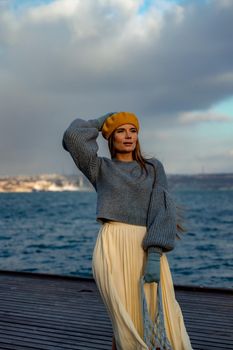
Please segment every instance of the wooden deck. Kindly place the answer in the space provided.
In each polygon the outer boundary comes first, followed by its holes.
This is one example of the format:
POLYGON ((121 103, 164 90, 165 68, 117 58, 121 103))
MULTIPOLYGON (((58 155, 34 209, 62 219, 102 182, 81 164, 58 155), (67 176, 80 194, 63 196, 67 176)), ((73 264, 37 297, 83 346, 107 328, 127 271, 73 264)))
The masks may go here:
MULTIPOLYGON (((0 271, 0 350, 83 350, 97 349, 102 350, 111 349, 112 329, 110 321, 93 279, 88 279, 26 273, 0 271)), ((175 286, 176 297, 182 309, 186 327, 194 350, 227 350, 233 349, 233 294, 231 290, 175 286)))

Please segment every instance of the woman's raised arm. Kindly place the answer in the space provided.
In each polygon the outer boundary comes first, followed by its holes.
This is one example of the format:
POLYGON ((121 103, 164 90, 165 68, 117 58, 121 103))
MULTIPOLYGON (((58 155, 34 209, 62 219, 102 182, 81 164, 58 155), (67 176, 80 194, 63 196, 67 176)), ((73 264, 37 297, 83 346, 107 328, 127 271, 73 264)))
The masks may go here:
POLYGON ((73 120, 69 126, 64 133, 62 141, 63 148, 70 153, 76 165, 83 173, 87 177, 94 187, 96 186, 96 181, 100 164, 100 159, 97 155, 98 149, 98 145, 96 140, 104 122, 110 113, 95 119, 85 120, 77 118, 78 119, 73 120))

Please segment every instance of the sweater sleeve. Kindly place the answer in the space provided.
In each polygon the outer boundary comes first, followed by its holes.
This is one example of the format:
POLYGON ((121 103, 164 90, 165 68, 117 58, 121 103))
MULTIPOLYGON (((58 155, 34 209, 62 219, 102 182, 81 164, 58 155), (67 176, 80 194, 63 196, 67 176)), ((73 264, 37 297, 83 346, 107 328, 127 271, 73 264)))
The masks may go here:
POLYGON ((75 119, 69 126, 65 131, 63 136, 62 143, 64 149, 69 152, 73 159, 76 165, 83 173, 89 180, 96 189, 96 181, 100 164, 101 158, 97 156, 98 145, 96 140, 104 122, 107 116, 106 115, 97 119, 92 119, 87 121, 82 119, 75 119))
POLYGON ((147 232, 143 240, 142 246, 144 250, 150 252, 156 250, 167 252, 173 250, 175 246, 175 239, 177 231, 176 222, 176 207, 174 202, 169 192, 167 178, 165 173, 164 168, 161 162, 157 160, 156 169, 156 180, 155 185, 152 191, 152 194, 150 206, 148 213, 147 232))

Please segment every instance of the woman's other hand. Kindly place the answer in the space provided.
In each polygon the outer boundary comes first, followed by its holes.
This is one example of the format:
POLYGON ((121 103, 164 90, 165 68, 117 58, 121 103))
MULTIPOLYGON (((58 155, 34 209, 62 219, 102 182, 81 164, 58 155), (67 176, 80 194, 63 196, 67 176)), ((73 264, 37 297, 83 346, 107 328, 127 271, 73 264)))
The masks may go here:
POLYGON ((153 247, 148 249, 148 253, 147 260, 144 273, 144 278, 146 283, 149 283, 154 282, 159 283, 160 279, 160 259, 162 252, 159 248, 157 250, 156 246, 153 250, 153 247))

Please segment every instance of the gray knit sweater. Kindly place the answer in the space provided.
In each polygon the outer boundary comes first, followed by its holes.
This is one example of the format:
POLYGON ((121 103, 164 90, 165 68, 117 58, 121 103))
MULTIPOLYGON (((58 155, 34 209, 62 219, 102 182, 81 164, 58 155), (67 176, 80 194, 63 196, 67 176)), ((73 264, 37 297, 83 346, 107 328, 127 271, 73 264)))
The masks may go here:
POLYGON ((158 160, 154 158, 149 159, 146 165, 148 172, 143 171, 137 161, 126 162, 97 156, 98 145, 96 140, 107 115, 100 118, 91 120, 75 119, 70 125, 64 133, 62 143, 65 150, 69 152, 77 166, 89 180, 94 187, 97 193, 97 208, 96 213, 98 221, 103 222, 107 220, 117 221, 142 226, 147 226, 148 232, 143 242, 143 248, 145 251, 149 248, 162 251, 170 251, 174 246, 175 232, 164 234, 166 230, 166 219, 164 213, 165 197, 160 195, 156 199, 152 198, 152 216, 150 210, 150 222, 147 221, 147 215, 155 173, 154 169, 156 169, 156 190, 160 189, 167 191, 167 180, 162 163, 158 160), (163 227, 157 222, 153 212, 159 217, 162 214, 163 227), (153 228, 156 222, 156 233, 153 228))

